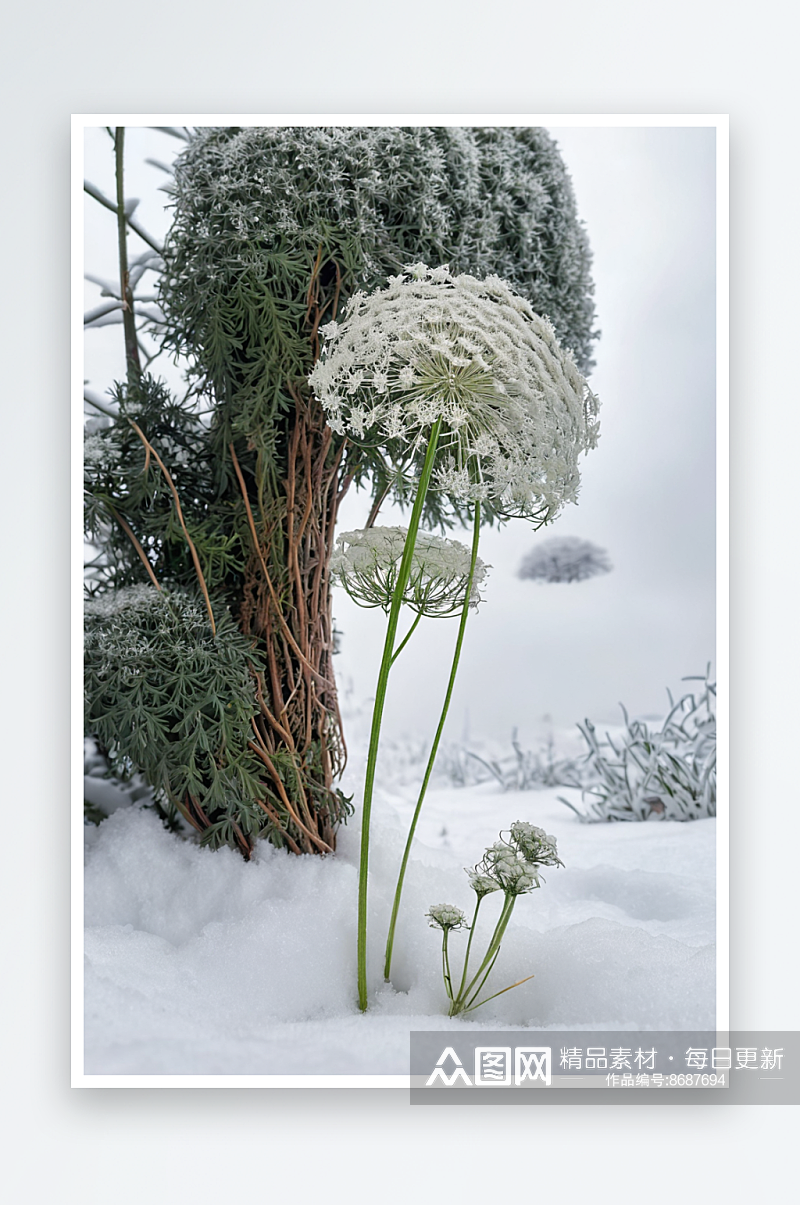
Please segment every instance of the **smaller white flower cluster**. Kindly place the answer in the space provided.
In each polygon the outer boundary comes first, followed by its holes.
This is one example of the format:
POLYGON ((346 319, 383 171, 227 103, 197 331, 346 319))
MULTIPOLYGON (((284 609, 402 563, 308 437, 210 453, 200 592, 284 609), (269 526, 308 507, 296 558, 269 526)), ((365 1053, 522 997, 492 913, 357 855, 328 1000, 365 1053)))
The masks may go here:
POLYGON ((502 890, 505 894, 514 896, 528 892, 540 886, 542 879, 539 870, 540 866, 563 865, 557 853, 556 840, 542 829, 527 822, 517 821, 511 827, 508 841, 502 838, 487 849, 482 860, 473 868, 467 870, 471 888, 475 891, 479 898, 496 890, 502 890))
POLYGON ((344 321, 324 325, 325 347, 309 379, 334 431, 355 439, 422 447, 434 422, 442 420, 440 443, 443 455, 434 477, 435 487, 460 500, 490 500, 497 510, 542 520, 553 518, 565 502, 576 500, 579 482, 578 455, 597 444, 597 403, 568 351, 561 349, 551 323, 499 277, 452 276, 446 266, 435 268, 415 263, 371 296, 359 291, 349 300, 344 321))
POLYGON ((469 928, 465 913, 453 905, 445 904, 431 906, 429 911, 426 915, 429 919, 431 927, 440 929, 444 931, 458 930, 464 928, 469 928))
POLYGON ((541 828, 527 822, 517 821, 510 827, 510 843, 529 863, 548 866, 563 865, 557 853, 556 839, 541 828))
MULTIPOLYGON (((373 527, 340 534, 331 561, 331 575, 360 606, 389 609, 398 577, 408 530, 402 527, 373 527)), ((402 601, 413 610, 427 616, 449 616, 462 608, 469 579, 471 551, 460 542, 419 531, 414 548, 409 577, 402 601)), ((477 558, 470 591, 470 606, 476 606, 481 601, 479 589, 488 568, 477 558)))

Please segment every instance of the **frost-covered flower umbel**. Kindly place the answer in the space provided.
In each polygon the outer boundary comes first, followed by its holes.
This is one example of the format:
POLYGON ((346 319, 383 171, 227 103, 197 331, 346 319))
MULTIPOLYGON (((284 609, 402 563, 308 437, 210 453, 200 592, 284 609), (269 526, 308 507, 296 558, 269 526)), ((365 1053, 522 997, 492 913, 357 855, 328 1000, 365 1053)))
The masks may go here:
POLYGON ((529 864, 551 866, 563 865, 557 853, 556 839, 548 834, 541 828, 526 822, 518 821, 511 825, 509 836, 509 842, 529 864))
POLYGON ((500 889, 507 895, 516 895, 528 892, 540 886, 540 866, 563 865, 557 853, 556 840, 542 829, 527 822, 517 821, 511 827, 507 839, 502 838, 487 849, 482 860, 472 869, 467 871, 472 888, 480 898, 491 891, 500 889))
POLYGON ((496 880, 500 888, 507 894, 517 895, 525 893, 539 886, 539 880, 536 866, 527 862, 515 849, 501 841, 495 843, 487 849, 483 859, 476 869, 496 880))
POLYGON ((540 542, 524 557, 518 572, 519 578, 551 583, 582 581, 612 570, 606 551, 588 541, 575 537, 565 536, 547 539, 540 542))
POLYGON ((429 918, 431 927, 440 929, 444 931, 451 931, 469 927, 466 921, 466 916, 464 912, 456 907, 448 904, 431 905, 429 912, 425 915, 429 918))
POLYGON ((488 894, 501 889, 501 883, 494 877, 481 871, 480 866, 467 870, 470 886, 476 894, 480 898, 488 894))
MULTIPOLYGON (((360 606, 390 609, 408 531, 401 527, 373 527, 340 534, 331 561, 331 575, 360 606)), ((428 533, 417 532, 409 577, 402 601, 413 610, 427 616, 447 616, 462 609, 469 580, 471 559, 470 549, 458 542, 428 533)), ((480 600, 479 587, 486 575, 487 566, 477 557, 470 592, 470 606, 476 607, 480 600)))
POLYGON ((579 485, 578 456, 597 444, 597 403, 569 352, 560 347, 551 324, 499 277, 476 278, 418 264, 389 279, 388 287, 368 295, 359 292, 349 300, 344 321, 324 326, 325 348, 309 379, 334 431, 361 441, 415 450, 423 445, 434 422, 441 418, 440 457, 433 486, 462 501, 490 500, 497 511, 541 520, 552 519, 565 503, 576 500, 579 485))

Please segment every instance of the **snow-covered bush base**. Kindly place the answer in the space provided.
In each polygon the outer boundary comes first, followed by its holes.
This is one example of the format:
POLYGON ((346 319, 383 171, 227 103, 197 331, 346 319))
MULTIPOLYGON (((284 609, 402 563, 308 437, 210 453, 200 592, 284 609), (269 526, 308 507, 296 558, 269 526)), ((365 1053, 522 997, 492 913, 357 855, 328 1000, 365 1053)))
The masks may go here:
MULTIPOLYGON (((335 858, 297 857, 261 843, 251 864, 227 848, 212 851, 167 832, 151 811, 122 807, 99 826, 86 828, 86 1073, 91 1074, 404 1074, 408 1068, 408 1032, 421 1029, 534 1027, 671 1029, 713 1025, 715 1018, 714 909, 714 820, 700 820, 691 825, 583 825, 557 801, 555 790, 511 796, 488 784, 430 792, 408 874, 395 947, 392 987, 382 984, 382 957, 397 863, 415 791, 377 797, 370 874, 370 1012, 357 1013, 355 961, 358 830, 353 820, 341 834, 335 858), (519 901, 495 973, 504 984, 534 973, 532 981, 492 1002, 468 1021, 447 1019, 438 945, 425 916, 431 899, 446 898, 465 908, 472 900, 463 868, 513 820, 528 819, 556 835, 565 868, 547 873, 547 887, 519 901)), ((454 960, 460 965, 462 933, 452 938, 454 960)), ((481 923, 493 924, 490 897, 481 923)))

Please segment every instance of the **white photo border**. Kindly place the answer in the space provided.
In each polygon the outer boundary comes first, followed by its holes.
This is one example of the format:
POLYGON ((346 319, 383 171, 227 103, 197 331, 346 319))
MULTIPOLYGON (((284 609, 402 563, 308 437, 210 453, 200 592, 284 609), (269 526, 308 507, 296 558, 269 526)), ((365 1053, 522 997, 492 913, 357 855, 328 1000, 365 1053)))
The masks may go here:
POLYGON ((71 1045, 72 1087, 117 1088, 409 1088, 410 1075, 180 1075, 84 1074, 83 905, 83 779, 82 752, 83 710, 83 640, 82 617, 83 578, 82 493, 83 417, 84 130, 94 126, 269 125, 313 126, 324 125, 551 126, 576 127, 704 127, 716 130, 716 224, 717 604, 716 664, 717 674, 718 792, 716 842, 716 1030, 724 1035, 730 1027, 729 990, 729 715, 729 119, 727 114, 589 114, 537 113, 515 114, 345 114, 125 114, 72 114, 71 218, 71 466, 71 717, 72 745, 71 910, 71 1045))

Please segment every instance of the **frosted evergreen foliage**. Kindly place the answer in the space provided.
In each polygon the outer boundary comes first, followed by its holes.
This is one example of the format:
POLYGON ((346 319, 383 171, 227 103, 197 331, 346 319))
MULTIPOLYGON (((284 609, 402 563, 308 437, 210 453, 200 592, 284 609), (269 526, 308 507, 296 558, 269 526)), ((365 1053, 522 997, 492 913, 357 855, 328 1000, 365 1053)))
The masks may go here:
MULTIPOLYGON (((408 530, 402 527, 373 527, 340 534, 331 561, 331 575, 360 606, 379 607, 388 612, 396 585, 408 530)), ((460 611, 463 606, 470 573, 471 554, 468 548, 456 541, 420 531, 415 543, 408 582, 403 595, 403 602, 416 612, 428 616, 448 616, 460 611)), ((487 566, 477 557, 470 593, 470 605, 476 607, 480 600, 479 588, 486 575, 487 566)))
POLYGON ((102 472, 109 472, 115 469, 121 458, 121 450, 108 435, 104 436, 97 432, 84 432, 84 463, 86 475, 91 479, 93 471, 102 472))
POLYGON ((162 285, 162 302, 175 339, 198 355, 198 367, 225 393, 238 384, 250 394, 243 406, 273 404, 284 380, 307 375, 312 363, 305 322, 309 276, 317 259, 329 278, 338 272, 343 300, 357 289, 372 289, 411 260, 453 264, 456 271, 483 276, 495 271, 526 297, 537 312, 549 314, 562 343, 572 350, 584 373, 590 371, 594 315, 588 239, 577 215, 571 183, 555 142, 542 128, 406 127, 233 127, 198 128, 174 165, 174 222, 164 253, 169 266, 162 285))
POLYGON ((531 580, 547 583, 560 583, 586 580, 592 577, 609 572, 612 568, 606 552, 589 541, 575 537, 563 536, 540 541, 524 558, 517 573, 522 580, 531 580))
POLYGON ((230 510, 219 505, 219 481, 212 454, 209 431, 192 411, 191 403, 174 399, 164 384, 145 373, 136 381, 114 387, 111 400, 121 419, 112 426, 90 432, 84 440, 85 539, 102 551, 89 568, 92 591, 113 590, 139 583, 147 576, 135 546, 119 521, 122 516, 139 538, 160 584, 191 593, 197 588, 196 571, 182 530, 175 515, 173 496, 160 469, 131 425, 130 417, 140 426, 169 469, 198 552, 209 591, 234 608, 238 600, 236 586, 245 564, 249 543, 245 524, 233 522, 230 510))
POLYGON ((400 460, 405 445, 413 455, 422 446, 433 423, 442 419, 441 462, 434 475, 434 486, 459 502, 489 501, 497 513, 524 515, 542 522, 554 518, 565 503, 576 501, 579 483, 578 456, 597 445, 597 403, 570 354, 560 347, 550 321, 533 312, 528 302, 497 276, 480 279, 417 263, 390 279, 388 287, 370 294, 357 293, 348 304, 344 321, 326 324, 324 353, 309 378, 334 431, 360 442, 386 444, 400 460))
POLYGON ((163 811, 174 819, 178 814, 204 831, 203 842, 215 847, 227 842, 244 850, 262 833, 281 843, 281 834, 258 801, 267 797, 257 761, 248 748, 252 720, 259 710, 250 666, 259 662, 228 614, 218 608, 216 633, 213 637, 203 600, 178 592, 160 592, 153 586, 137 585, 97 596, 85 604, 85 707, 87 728, 108 752, 113 769, 124 777, 141 771, 163 802, 163 811))

